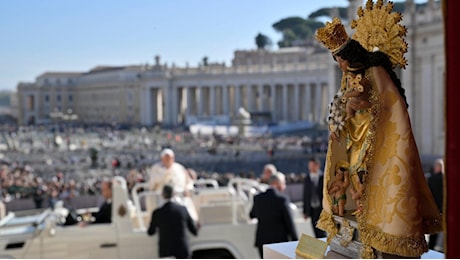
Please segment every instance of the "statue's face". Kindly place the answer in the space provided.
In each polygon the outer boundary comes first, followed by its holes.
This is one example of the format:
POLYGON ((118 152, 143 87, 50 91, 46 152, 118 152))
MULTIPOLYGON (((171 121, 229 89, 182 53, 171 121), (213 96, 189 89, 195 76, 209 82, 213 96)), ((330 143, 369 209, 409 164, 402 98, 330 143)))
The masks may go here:
POLYGON ((336 178, 340 180, 343 180, 344 176, 344 172, 339 169, 336 171, 336 178))
POLYGON ((347 60, 343 59, 340 57, 336 55, 334 55, 334 59, 335 59, 339 67, 342 71, 346 72, 348 67, 349 67, 349 62, 347 60))
POLYGON ((336 178, 342 180, 344 180, 344 173, 349 171, 348 170, 348 169, 344 167, 340 167, 336 169, 336 178))

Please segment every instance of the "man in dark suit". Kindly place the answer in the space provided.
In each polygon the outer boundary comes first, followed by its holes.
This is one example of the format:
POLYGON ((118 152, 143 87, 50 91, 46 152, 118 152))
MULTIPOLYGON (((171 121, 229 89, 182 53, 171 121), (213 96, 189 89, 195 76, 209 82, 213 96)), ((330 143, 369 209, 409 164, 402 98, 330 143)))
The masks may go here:
MULTIPOLYGON (((443 182, 444 182, 443 178, 444 174, 444 163, 442 159, 437 159, 434 163, 433 172, 428 179, 428 185, 433 195, 435 201, 441 213, 442 213, 443 209, 443 198, 444 186, 443 182)), ((429 240, 429 249, 433 249, 439 251, 444 251, 443 238, 443 233, 436 233, 430 235, 429 240)))
POLYGON ((147 231, 148 235, 154 235, 158 227, 159 231, 159 257, 174 257, 178 259, 190 258, 190 254, 186 232, 187 227, 191 233, 196 236, 197 234, 197 228, 194 222, 188 213, 186 208, 171 201, 173 194, 173 188, 170 184, 163 185, 162 195, 166 202, 162 207, 153 211, 150 225, 147 231))
POLYGON ((272 243, 285 242, 289 241, 289 237, 292 240, 298 240, 297 234, 289 204, 289 200, 285 195, 281 193, 286 187, 284 174, 277 172, 269 178, 270 188, 266 191, 255 196, 253 206, 249 216, 252 218, 257 218, 258 220, 255 245, 258 248, 261 258, 263 258, 263 245, 272 243))
POLYGON ((111 180, 104 180, 101 185, 101 193, 105 200, 103 204, 101 205, 99 210, 94 216, 95 219, 93 223, 111 223, 112 211, 112 184, 111 180))
POLYGON ((325 232, 315 227, 318 220, 322 210, 323 190, 324 177, 322 172, 320 169, 320 161, 316 158, 311 158, 308 163, 309 171, 304 181, 303 202, 303 211, 305 219, 311 218, 311 222, 314 230, 315 235, 318 239, 326 236, 325 232))
POLYGON ((112 217, 112 181, 109 179, 104 179, 101 184, 101 193, 104 198, 104 202, 100 207, 98 212, 91 214, 95 221, 89 222, 80 222, 79 226, 83 227, 87 225, 88 224, 111 223, 112 217))

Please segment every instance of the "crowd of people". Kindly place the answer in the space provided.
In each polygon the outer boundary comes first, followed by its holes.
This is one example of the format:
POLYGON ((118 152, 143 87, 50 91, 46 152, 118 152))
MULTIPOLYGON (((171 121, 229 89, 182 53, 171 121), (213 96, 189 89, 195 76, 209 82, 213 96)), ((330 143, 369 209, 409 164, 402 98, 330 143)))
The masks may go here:
MULTIPOLYGON (((221 186, 226 185, 231 178, 239 177, 257 179, 259 175, 253 170, 224 171, 218 172, 213 170, 195 169, 189 166, 193 159, 206 157, 218 162, 228 157, 235 148, 230 142, 220 139, 221 145, 217 147, 217 154, 210 154, 206 148, 210 140, 217 141, 211 137, 193 137, 185 133, 172 134, 171 131, 140 130, 144 137, 139 136, 139 131, 131 131, 125 132, 107 128, 103 129, 98 128, 84 130, 73 129, 71 144, 79 143, 87 145, 76 149, 67 149, 66 145, 60 147, 53 145, 50 138, 55 136, 47 132, 45 127, 27 127, 4 133, 4 140, 9 140, 9 150, 2 152, 3 157, 0 162, 1 198, 4 203, 25 199, 33 200, 37 208, 53 206, 57 199, 70 202, 73 198, 83 195, 99 195, 102 176, 122 176, 126 178, 130 189, 138 182, 144 182, 149 178, 146 169, 159 159, 161 147, 174 147, 177 154, 184 159, 185 163, 198 179, 216 179, 221 186), (141 147, 141 140, 148 143, 148 147, 141 147), (120 145, 117 149, 111 147, 115 145, 120 145)), ((268 142, 274 143, 271 137, 267 139, 252 139, 247 142, 252 150, 259 145, 259 150, 247 152, 260 157, 259 165, 270 159, 264 149, 264 144, 268 142)), ((302 147, 300 143, 296 143, 292 137, 281 137, 276 139, 275 143, 279 143, 280 151, 284 148, 302 147)), ((285 176, 288 183, 300 183, 305 175, 300 172, 291 172, 285 176)), ((248 147, 240 145, 239 149, 243 151, 248 147)))
MULTIPOLYGON (((152 190, 160 190, 173 182, 173 194, 182 196, 180 200, 172 200, 167 193, 164 200, 182 205, 194 222, 196 231, 190 226, 185 227, 193 233, 199 231, 199 219, 187 199, 187 192, 195 179, 215 179, 221 187, 227 185, 231 179, 238 177, 253 179, 269 185, 272 195, 281 199, 280 210, 285 210, 283 205, 291 200, 285 190, 287 184, 303 184, 303 211, 305 219, 310 219, 316 237, 325 237, 325 232, 315 227, 321 212, 322 193, 324 182, 322 170, 324 155, 319 161, 316 157, 309 160, 307 156, 315 153, 304 154, 300 159, 308 162, 308 167, 302 168, 295 172, 286 171, 283 164, 271 159, 283 153, 268 154, 264 147, 266 140, 248 139, 247 144, 238 146, 242 151, 265 158, 265 164, 260 172, 254 170, 217 172, 192 169, 187 163, 179 166, 174 160, 176 154, 180 154, 181 158, 193 160, 200 160, 200 154, 213 159, 218 158, 235 157, 234 153, 230 153, 235 147, 225 142, 220 149, 211 153, 207 150, 209 139, 202 137, 198 141, 187 135, 177 135, 166 132, 155 133, 151 136, 144 132, 144 145, 136 145, 135 137, 137 133, 108 132, 100 131, 93 140, 87 136, 79 143, 93 144, 95 148, 85 149, 68 149, 60 150, 53 145, 44 158, 42 148, 38 149, 33 145, 28 132, 12 134, 9 136, 17 139, 14 151, 2 154, 0 173, 2 202, 8 203, 24 199, 33 200, 35 208, 53 207, 59 199, 69 208, 75 207, 74 202, 81 196, 100 196, 106 193, 104 181, 105 177, 124 176, 130 191, 138 182, 149 182, 152 190), (170 167, 187 173, 181 177, 172 176, 167 172, 170 167), (117 143, 121 146, 115 150, 113 143, 117 143), (174 151, 163 147, 174 147, 174 151), (204 148, 200 151, 197 147, 204 148), (162 142, 157 140, 167 140, 162 142)), ((437 161, 427 179, 440 209, 443 203, 438 201, 442 194, 442 174, 441 163, 437 161)), ((262 257, 261 247, 264 243, 281 242, 298 239, 295 230, 284 230, 282 236, 276 234, 265 236, 279 238, 267 242, 256 239, 256 244, 262 257)), ((305 153, 293 137, 279 139, 277 149, 286 148, 288 152, 305 153)), ((436 234, 430 237, 430 249, 442 250, 442 235, 436 234)), ((262 201, 252 212, 251 217, 257 218, 262 225, 271 220, 263 220, 265 215, 256 212, 264 208, 262 201)), ((149 207, 152 212, 165 204, 149 207)), ((106 203, 101 212, 108 212, 106 203)), ((154 223, 155 228, 162 229, 154 223)), ((150 229, 152 235, 156 232, 150 229)), ((291 221, 285 218, 286 223, 291 221)))
POLYGON ((65 178, 64 173, 58 172, 48 178, 44 179, 34 173, 32 168, 27 165, 23 166, 2 164, 0 171, 2 201, 7 203, 19 199, 32 199, 37 209, 48 206, 52 208, 57 200, 69 201, 80 195, 95 195, 100 193, 100 178, 93 178, 89 176, 82 181, 78 182, 72 178, 65 178))
MULTIPOLYGON (((27 165, 23 166, 3 163, 0 169, 1 193, 1 198, 3 202, 8 203, 17 200, 29 199, 34 201, 35 208, 52 207, 57 200, 61 200, 71 203, 72 199, 81 195, 97 195, 101 193, 101 182, 103 177, 115 175, 113 170, 105 171, 97 171, 101 174, 92 174, 82 178, 75 176, 68 176, 61 171, 42 177, 34 172, 33 168, 27 165)), ((193 173, 196 179, 213 179, 217 181, 220 186, 226 186, 231 179, 238 177, 253 179, 259 179, 259 176, 253 172, 245 173, 217 173, 213 173, 202 171, 198 172, 190 168, 186 169, 193 173)), ((129 190, 138 182, 144 182, 148 179, 147 168, 133 169, 118 169, 118 173, 126 178, 129 190)), ((306 173, 291 173, 286 175, 286 181, 288 184, 295 183, 301 183, 306 173)))
MULTIPOLYGON (((34 169, 28 165, 20 165, 16 163, 2 163, 0 174, 2 186, 2 198, 5 203, 17 199, 32 199, 37 208, 46 207, 53 207, 57 200, 62 200, 68 206, 72 207, 72 200, 83 195, 99 195, 104 193, 104 176, 122 175, 126 178, 129 190, 138 182, 150 182, 151 190, 162 190, 166 184, 173 184, 174 194, 186 195, 186 191, 192 189, 193 181, 201 178, 217 180, 220 186, 226 186, 231 178, 240 177, 253 179, 270 186, 278 196, 285 198, 287 202, 291 202, 289 196, 283 192, 287 184, 294 183, 300 183, 304 185, 303 196, 303 202, 305 219, 311 218, 311 222, 316 237, 325 237, 324 231, 317 229, 315 224, 318 220, 321 209, 323 178, 321 168, 322 162, 316 158, 311 158, 308 163, 308 169, 303 173, 282 174, 273 163, 269 163, 264 166, 260 173, 227 173, 226 174, 199 172, 175 162, 173 149, 164 149, 159 153, 160 160, 156 163, 142 169, 129 169, 122 164, 118 158, 113 158, 110 169, 105 175, 88 176, 78 181, 70 176, 66 176, 63 172, 59 172, 44 179, 34 173, 34 169), (176 171, 187 173, 179 177, 170 174, 176 171), (175 169, 170 172, 166 169, 175 169)), ((443 165, 442 160, 437 160, 433 167, 433 172, 427 180, 438 203, 442 209, 442 202, 438 201, 442 194, 442 179, 443 165)), ((430 248, 442 250, 441 235, 434 234, 430 239, 430 248)), ((281 242, 297 239, 297 234, 291 230, 284 234, 282 239, 276 239, 270 242, 281 242)), ((183 205, 194 221, 198 221, 196 214, 185 204, 179 200, 179 204, 183 205)), ((262 220, 266 214, 256 213, 259 209, 255 207, 250 216, 262 220)), ((256 239, 256 245, 261 251, 261 245, 268 242, 261 242, 256 239)), ((199 226, 199 222, 194 222, 196 230, 199 226)), ((176 202, 167 197, 167 201, 176 202)), ((150 230, 151 235, 155 233, 151 228, 150 230)), ((193 233, 193 228, 187 227, 193 233)), ((161 205, 156 205, 152 210, 161 205)), ((262 227, 260 229, 267 230, 262 227)))

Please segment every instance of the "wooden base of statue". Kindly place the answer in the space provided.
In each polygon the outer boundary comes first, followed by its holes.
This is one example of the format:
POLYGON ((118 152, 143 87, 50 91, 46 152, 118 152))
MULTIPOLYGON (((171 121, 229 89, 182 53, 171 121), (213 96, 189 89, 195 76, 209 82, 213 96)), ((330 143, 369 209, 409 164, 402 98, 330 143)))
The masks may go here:
MULTIPOLYGON (((339 230, 337 234, 331 241, 329 245, 331 251, 335 253, 343 256, 347 258, 354 258, 352 259, 362 258, 362 253, 364 249, 364 246, 361 242, 359 236, 358 224, 355 216, 351 215, 352 211, 347 211, 343 217, 335 215, 333 217, 336 224, 339 230)), ((374 249, 374 254, 376 258, 385 259, 394 259, 409 258, 396 255, 384 253, 374 249)))

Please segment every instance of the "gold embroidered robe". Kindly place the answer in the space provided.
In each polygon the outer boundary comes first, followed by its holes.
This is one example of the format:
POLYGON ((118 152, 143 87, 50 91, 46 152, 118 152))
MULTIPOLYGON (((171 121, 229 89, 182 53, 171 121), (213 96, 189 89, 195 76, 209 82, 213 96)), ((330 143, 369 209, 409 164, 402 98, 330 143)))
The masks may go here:
POLYGON ((331 197, 327 193, 328 184, 333 180, 335 164, 340 160, 348 160, 350 164, 350 175, 356 174, 356 170, 365 169, 367 173, 364 179, 364 190, 360 200, 362 211, 357 217, 360 239, 367 249, 362 252, 362 257, 373 257, 371 247, 385 253, 409 257, 418 257, 428 250, 424 234, 438 232, 442 230, 441 217, 425 179, 418 151, 412 131, 406 106, 396 87, 383 67, 372 67, 366 70, 365 76, 370 84, 370 97, 371 107, 364 112, 358 113, 347 121, 338 141, 330 138, 326 160, 323 208, 317 227, 329 233, 328 241, 337 234, 337 228, 332 217, 331 207, 332 203, 331 197))

